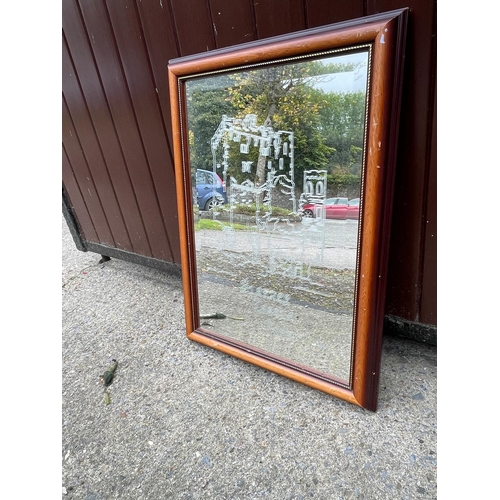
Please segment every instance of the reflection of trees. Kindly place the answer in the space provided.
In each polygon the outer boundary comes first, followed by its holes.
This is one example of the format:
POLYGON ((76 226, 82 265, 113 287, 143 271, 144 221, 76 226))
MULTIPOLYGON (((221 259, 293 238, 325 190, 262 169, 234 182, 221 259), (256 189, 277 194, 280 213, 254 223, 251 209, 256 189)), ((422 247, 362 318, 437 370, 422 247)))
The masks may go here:
POLYGON ((213 160, 211 149, 211 139, 220 122, 222 115, 227 114, 231 115, 234 111, 232 104, 226 99, 226 91, 223 89, 207 89, 199 82, 193 81, 188 87, 187 100, 190 137, 190 158, 192 166, 208 170, 212 170, 213 160))
MULTIPOLYGON (((295 181, 301 181, 303 170, 323 166, 328 163, 328 156, 334 150, 327 146, 321 133, 321 125, 319 119, 319 104, 318 97, 322 92, 314 89, 311 85, 311 77, 316 63, 302 63, 300 64, 268 67, 234 76, 235 86, 229 89, 229 95, 232 103, 242 114, 251 113, 256 114, 260 122, 277 130, 290 130, 294 132, 295 144, 295 181)), ((266 158, 259 154, 255 173, 256 183, 261 184, 265 179, 266 158)))
MULTIPOLYGON (((324 65, 316 61, 267 67, 242 73, 205 78, 189 82, 187 88, 191 162, 198 168, 211 169, 213 160, 210 147, 210 140, 218 126, 223 114, 241 118, 248 114, 257 114, 258 122, 278 130, 289 130, 294 132, 295 142, 295 184, 302 186, 303 170, 324 169, 333 172, 359 175, 362 154, 365 96, 364 92, 352 93, 327 93, 314 87, 325 72, 331 73, 352 70, 352 66, 331 64, 324 65)), ((265 180, 266 158, 256 150, 245 156, 252 164, 253 183, 262 184, 265 180)), ((241 171, 239 144, 231 146, 228 174, 238 179, 241 171)))
POLYGON ((318 108, 323 136, 326 144, 334 149, 329 159, 328 170, 333 173, 337 171, 354 174, 359 176, 362 162, 362 153, 365 112, 365 93, 360 91, 355 93, 330 93, 323 96, 325 104, 318 108))

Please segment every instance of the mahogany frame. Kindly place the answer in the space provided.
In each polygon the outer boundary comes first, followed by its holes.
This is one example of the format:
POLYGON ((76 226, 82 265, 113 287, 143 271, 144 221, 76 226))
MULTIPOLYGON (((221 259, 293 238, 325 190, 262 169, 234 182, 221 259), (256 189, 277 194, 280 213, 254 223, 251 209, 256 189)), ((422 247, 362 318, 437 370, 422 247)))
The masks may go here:
POLYGON ((408 9, 401 9, 362 18, 171 60, 168 66, 181 252, 186 328, 188 338, 372 411, 376 411, 380 370, 388 254, 401 95, 408 9), (351 378, 347 386, 334 378, 327 380, 298 365, 293 365, 258 349, 209 331, 200 326, 196 273, 191 185, 186 133, 185 80, 201 74, 228 70, 336 49, 343 49, 363 44, 371 45, 372 56, 365 150, 365 165, 361 191, 360 231, 355 300, 351 378))

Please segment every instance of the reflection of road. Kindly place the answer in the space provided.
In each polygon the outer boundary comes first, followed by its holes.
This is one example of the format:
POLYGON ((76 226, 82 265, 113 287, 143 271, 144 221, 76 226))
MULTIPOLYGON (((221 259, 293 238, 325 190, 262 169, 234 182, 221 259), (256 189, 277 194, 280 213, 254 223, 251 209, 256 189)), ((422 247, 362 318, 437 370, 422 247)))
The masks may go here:
POLYGON ((202 326, 223 335, 320 371, 348 381, 349 377, 352 327, 351 315, 335 314, 330 311, 314 309, 297 303, 276 301, 244 289, 203 279, 199 284, 200 304, 202 312, 223 311, 227 318, 220 320, 206 320, 202 326))
POLYGON ((356 263, 356 252, 358 233, 358 221, 352 220, 330 220, 322 221, 311 219, 305 219, 301 222, 271 226, 272 231, 235 231, 229 230, 219 231, 201 230, 196 232, 196 249, 201 250, 205 247, 234 252, 245 253, 254 253, 277 256, 284 260, 299 260, 334 269, 355 269, 356 263))
MULTIPOLYGON (((327 219, 322 221, 313 219, 305 219, 301 222, 292 224, 290 232, 297 232, 297 228, 301 227, 307 230, 308 226, 315 225, 320 227, 324 223, 325 246, 327 247, 351 249, 357 248, 358 230, 359 225, 357 220, 341 220, 327 219)), ((291 227, 285 225, 284 229, 286 232, 287 227, 291 227)))
POLYGON ((197 253, 199 302, 202 313, 222 312, 227 318, 202 323, 204 327, 242 342, 347 381, 349 380, 352 331, 352 312, 354 292, 354 270, 356 262, 357 221, 350 221, 305 219, 301 222, 272 224, 259 232, 255 226, 249 225, 247 230, 234 230, 227 226, 222 230, 199 230, 194 234, 197 253))

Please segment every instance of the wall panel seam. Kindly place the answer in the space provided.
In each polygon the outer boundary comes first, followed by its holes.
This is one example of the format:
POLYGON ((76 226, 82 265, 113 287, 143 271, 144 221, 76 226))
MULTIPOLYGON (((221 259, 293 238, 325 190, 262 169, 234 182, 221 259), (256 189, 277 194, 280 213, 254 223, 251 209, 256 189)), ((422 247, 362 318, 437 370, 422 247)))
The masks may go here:
MULTIPOLYGON (((210 0, 205 0, 205 3, 208 17, 209 17, 211 29, 212 43, 213 41, 213 47, 218 48, 217 42, 217 38, 215 35, 215 26, 212 13, 212 9, 211 5, 210 0)), ((181 54, 184 55, 186 54, 181 54)))
POLYGON ((304 25, 306 29, 310 27, 309 25, 308 12, 308 5, 307 0, 302 0, 303 4, 303 5, 304 25))
POLYGON ((257 20, 255 10, 255 3, 253 0, 249 0, 250 5, 250 9, 252 21, 253 29, 253 34, 254 40, 260 39, 258 32, 257 24, 257 20))
MULTIPOLYGON (((137 0, 135 0, 135 4, 136 12, 139 22, 139 26, 141 31, 141 36, 144 48, 147 55, 148 65, 150 72, 151 79, 154 83, 156 90, 159 86, 155 77, 151 55, 146 39, 144 26, 142 20, 139 9, 137 5, 137 0)), ((170 159, 173 165, 173 154, 171 145, 168 139, 168 134, 165 125, 165 121, 166 117, 164 113, 162 108, 161 103, 158 92, 155 92, 156 96, 155 98, 160 114, 162 118, 162 127, 169 154, 170 159)))
POLYGON ((165 0, 168 6, 168 8, 173 25, 174 37, 176 45, 177 53, 178 56, 183 55, 181 54, 180 41, 178 35, 178 30, 177 23, 175 18, 172 4, 172 0, 165 0))

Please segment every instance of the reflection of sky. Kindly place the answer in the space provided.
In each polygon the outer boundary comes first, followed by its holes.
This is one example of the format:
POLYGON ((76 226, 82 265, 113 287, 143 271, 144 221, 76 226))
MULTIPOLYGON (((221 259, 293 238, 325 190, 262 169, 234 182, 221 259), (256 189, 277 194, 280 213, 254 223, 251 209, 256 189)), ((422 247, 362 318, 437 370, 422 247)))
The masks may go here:
POLYGON ((322 90, 326 93, 332 92, 336 93, 341 92, 351 92, 366 91, 366 71, 365 69, 364 74, 359 71, 348 72, 325 75, 321 78, 321 81, 315 84, 314 87, 322 90))
MULTIPOLYGON (((351 92, 366 91, 368 51, 351 54, 337 54, 317 60, 324 64, 355 64, 355 70, 348 72, 328 74, 315 77, 317 81, 314 85, 315 88, 323 90, 325 92, 351 92)), ((228 84, 228 78, 226 74, 221 76, 210 76, 196 80, 195 82, 187 81, 187 91, 191 91, 191 84, 199 89, 201 83, 203 90, 211 90, 221 88, 227 88, 228 84)))
POLYGON ((351 92, 366 91, 367 71, 367 64, 368 52, 363 52, 355 54, 339 55, 326 59, 321 60, 322 63, 327 64, 331 63, 338 64, 355 64, 356 66, 354 71, 318 76, 319 81, 313 86, 326 92, 351 92))

